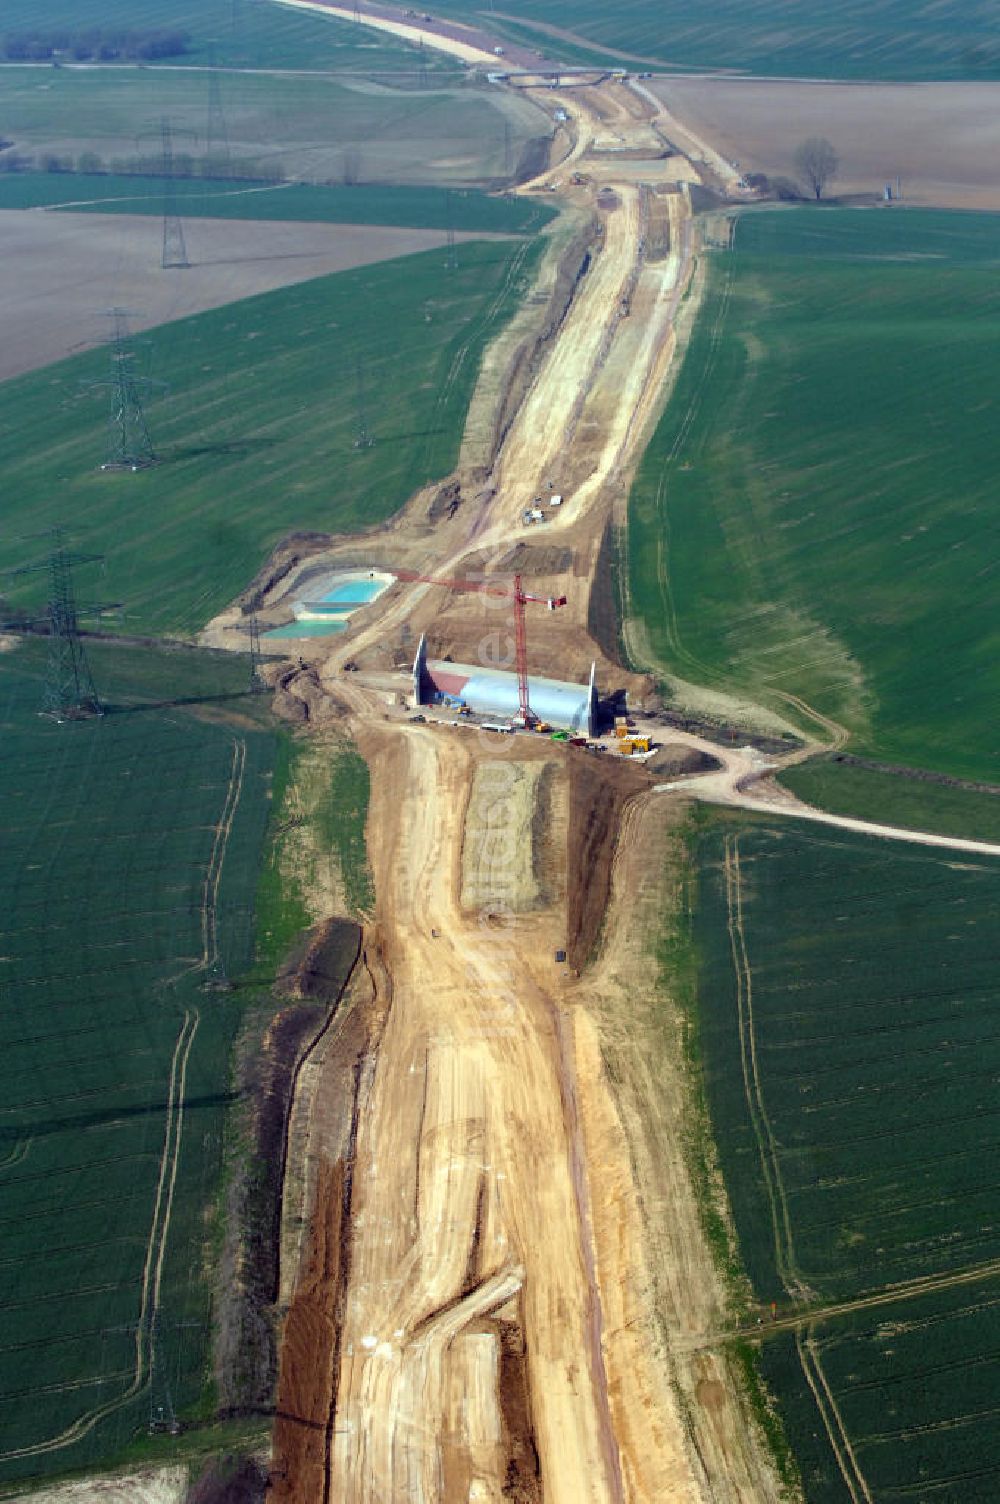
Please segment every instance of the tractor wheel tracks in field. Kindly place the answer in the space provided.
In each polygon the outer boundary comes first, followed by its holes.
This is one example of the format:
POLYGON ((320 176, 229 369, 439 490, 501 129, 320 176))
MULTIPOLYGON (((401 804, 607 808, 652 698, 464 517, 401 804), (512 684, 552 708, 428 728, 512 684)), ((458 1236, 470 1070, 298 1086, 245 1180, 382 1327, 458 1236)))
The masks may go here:
POLYGON ((130 1384, 123 1393, 79 1417, 59 1435, 34 1444, 0 1453, 0 1462, 54 1453, 79 1441, 99 1423, 137 1397, 149 1382, 154 1360, 154 1331, 164 1256, 183 1127, 183 1097, 188 1059, 198 1026, 197 1010, 187 1009, 174 1048, 169 1076, 166 1125, 151 1226, 142 1273, 142 1290, 135 1334, 135 1365, 130 1384))
POLYGON ((806 1293, 796 1265, 790 1216, 780 1166, 777 1145, 765 1104, 758 1062, 753 1010, 753 979, 743 920, 742 887, 738 836, 727 836, 725 842, 724 868, 727 909, 727 924, 735 978, 740 1041, 740 1052, 746 1102, 756 1142, 771 1215, 776 1269, 789 1295, 793 1297, 806 1293))
MULTIPOLYGON (((164 1266, 182 1143, 185 1111, 187 1069, 200 1021, 199 1009, 186 1006, 171 1059, 167 1091, 166 1120, 154 1202, 141 1279, 141 1294, 135 1330, 135 1364, 130 1383, 123 1393, 79 1417, 59 1435, 25 1447, 0 1452, 0 1462, 50 1454, 77 1443, 101 1421, 130 1403, 150 1384, 156 1361, 156 1324, 160 1304, 164 1266)), ((233 741, 233 759, 223 805, 216 828, 203 884, 200 918, 203 956, 182 977, 194 971, 207 971, 218 961, 217 912, 218 892, 226 850, 242 791, 246 757, 246 742, 238 738, 233 741)))
POLYGON ((873 1504, 873 1497, 860 1468, 842 1417, 821 1364, 817 1345, 811 1333, 798 1330, 796 1334, 796 1348, 801 1368, 820 1415, 838 1467, 853 1504, 873 1504))

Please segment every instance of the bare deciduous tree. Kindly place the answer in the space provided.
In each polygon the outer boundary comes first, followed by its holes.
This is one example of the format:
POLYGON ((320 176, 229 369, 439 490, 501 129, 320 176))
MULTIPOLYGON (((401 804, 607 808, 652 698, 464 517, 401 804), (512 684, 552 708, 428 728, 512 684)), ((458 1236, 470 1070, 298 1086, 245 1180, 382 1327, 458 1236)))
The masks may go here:
POLYGON ((826 138, 814 137, 802 142, 795 151, 794 160, 797 171, 812 192, 817 200, 821 199, 825 187, 836 175, 839 164, 837 155, 831 143, 826 138))

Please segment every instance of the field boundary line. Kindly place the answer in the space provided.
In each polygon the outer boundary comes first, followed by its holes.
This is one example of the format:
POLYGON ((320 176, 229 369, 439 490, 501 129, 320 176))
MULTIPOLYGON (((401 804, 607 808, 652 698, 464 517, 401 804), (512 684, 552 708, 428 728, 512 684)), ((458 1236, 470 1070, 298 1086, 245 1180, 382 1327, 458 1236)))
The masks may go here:
POLYGON ((854 1299, 806 1307, 759 1324, 746 1324, 709 1333, 682 1345, 685 1350, 702 1350, 716 1347, 736 1337, 759 1341, 786 1334, 804 1327, 837 1320, 842 1317, 895 1304, 967 1285, 1000 1278, 1000 1258, 952 1272, 923 1276, 911 1281, 886 1287, 854 1299))

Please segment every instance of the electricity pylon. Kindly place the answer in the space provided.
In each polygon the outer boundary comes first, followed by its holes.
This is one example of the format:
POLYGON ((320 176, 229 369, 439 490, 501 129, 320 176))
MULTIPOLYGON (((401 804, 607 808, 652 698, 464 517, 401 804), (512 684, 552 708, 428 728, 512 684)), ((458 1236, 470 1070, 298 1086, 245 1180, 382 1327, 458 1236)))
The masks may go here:
MULTIPOLYGON (((162 117, 157 126, 143 129, 136 137, 137 147, 151 138, 158 139, 160 151, 160 174, 163 185, 163 229, 161 259, 161 269, 190 267, 187 253, 183 227, 179 211, 175 183, 174 138, 178 133, 172 126, 168 117, 162 117)), ((197 143, 196 133, 184 129, 181 134, 197 143)))
POLYGON ((160 126, 162 156, 161 167, 163 182, 163 233, 161 263, 161 269, 189 267, 183 228, 177 204, 174 175, 172 132, 169 119, 164 117, 160 126))
POLYGON ((263 693, 268 687, 261 670, 261 660, 260 631, 257 613, 257 600, 255 596, 250 605, 249 618, 249 638, 250 656, 249 687, 251 693, 263 693))
POLYGON ((99 715, 103 713, 80 635, 79 620, 80 614, 101 615, 118 608, 111 604, 78 607, 75 598, 72 573, 74 566, 103 561, 103 555, 72 552, 66 548, 63 526, 55 525, 50 531, 52 549, 46 560, 10 571, 11 578, 42 572, 50 574, 49 599, 45 615, 29 624, 38 627, 47 627, 50 641, 49 656, 41 713, 61 722, 99 715))
POLYGON ((159 1312, 155 1311, 152 1317, 149 1334, 149 1433, 166 1432, 175 1436, 179 1434, 180 1428, 174 1407, 168 1376, 161 1352, 161 1326, 159 1312))
POLYGON ((157 460, 145 416, 140 390, 154 385, 148 378, 137 377, 133 369, 134 353, 126 348, 126 315, 124 309, 116 308, 108 311, 114 322, 110 375, 106 381, 92 383, 110 390, 110 406, 107 456, 100 469, 107 471, 137 471, 154 465, 157 460))
POLYGON ((367 449, 373 447, 375 443, 375 439, 368 425, 363 362, 359 355, 356 360, 356 379, 357 415, 356 434, 353 448, 358 449, 367 449))
POLYGON ((457 254, 452 209, 452 200, 450 190, 445 190, 445 197, 446 240, 447 246, 445 268, 450 271, 457 269, 457 254))

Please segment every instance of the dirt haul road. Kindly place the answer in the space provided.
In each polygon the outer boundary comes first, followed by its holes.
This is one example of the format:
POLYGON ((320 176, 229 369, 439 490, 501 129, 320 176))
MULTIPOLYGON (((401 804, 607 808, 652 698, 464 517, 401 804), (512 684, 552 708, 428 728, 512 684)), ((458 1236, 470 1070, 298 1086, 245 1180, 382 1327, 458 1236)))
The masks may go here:
MULTIPOLYGON (((403 624, 419 628, 426 586, 391 592, 323 663, 315 693, 334 696, 372 771, 368 840, 375 880, 382 1026, 356 1086, 351 1171, 317 1179, 334 1190, 314 1207, 309 1268, 328 1271, 306 1293, 315 1314, 317 1288, 328 1305, 314 1324, 318 1400, 282 1421, 321 1441, 297 1473, 291 1449, 275 1457, 275 1501, 350 1504, 643 1504, 714 1499, 767 1504, 780 1493, 724 1362, 704 1383, 677 1371, 664 1349, 652 1262, 675 1296, 717 1327, 722 1300, 680 1155, 668 1203, 687 1197, 684 1229, 662 1259, 649 1260, 630 1138, 614 1104, 591 1011, 598 999, 553 956, 568 947, 572 969, 582 966, 598 935, 618 821, 628 804, 613 780, 637 777, 631 770, 579 770, 549 745, 416 725, 386 714, 385 700, 359 676, 341 674, 345 658, 372 655, 403 624)), ((480 491, 452 524, 429 533, 425 515, 410 511, 391 527, 392 546, 420 558, 425 571, 460 575, 471 552, 504 551, 527 535, 522 509, 556 471, 572 481, 544 533, 574 554, 577 576, 562 645, 587 657, 586 604, 599 541, 661 399, 674 345, 673 318, 691 267, 690 211, 676 158, 665 157, 650 125, 655 108, 612 83, 572 91, 572 173, 562 187, 571 216, 597 231, 554 338, 544 348, 480 491), (648 152, 648 184, 636 180, 637 162, 648 152)), ((294 1303, 300 1369, 305 1350, 294 1303)), ((285 1392, 307 1389, 291 1374, 285 1392)), ((627 901, 614 923, 628 928, 627 901)))
MULTIPOLYGON (((602 1346, 601 1297, 593 1263, 589 1173, 583 1162, 553 948, 563 933, 560 915, 545 909, 522 913, 515 875, 524 848, 514 789, 519 760, 477 759, 472 739, 421 732, 383 734, 370 824, 386 962, 393 981, 393 998, 372 1085, 359 1113, 350 1280, 346 1299, 330 1496, 349 1504, 373 1500, 499 1500, 519 1457, 528 1490, 534 1469, 525 1459, 536 1448, 546 1501, 576 1504, 624 1498, 621 1463, 611 1421, 607 1364, 602 1346), (525 1348, 530 1366, 530 1437, 516 1436, 504 1394, 525 1348), (477 907, 463 912, 459 905, 464 866, 478 872, 477 907), (472 831, 462 818, 472 786, 490 815, 472 831)), ((640 1426, 643 1449, 684 1474, 684 1440, 675 1418, 671 1438, 661 1424, 640 1426)), ((615 1373, 613 1384, 627 1394, 639 1375, 615 1373)))

